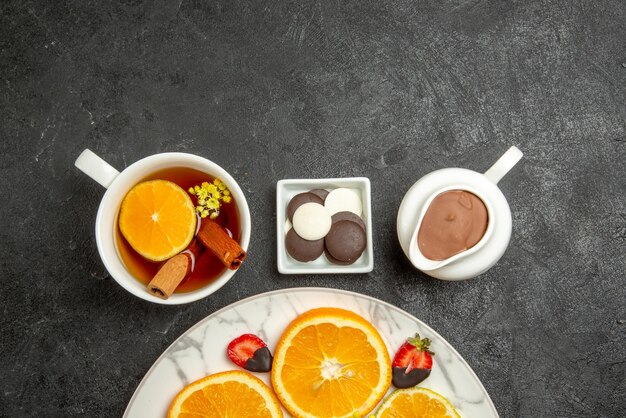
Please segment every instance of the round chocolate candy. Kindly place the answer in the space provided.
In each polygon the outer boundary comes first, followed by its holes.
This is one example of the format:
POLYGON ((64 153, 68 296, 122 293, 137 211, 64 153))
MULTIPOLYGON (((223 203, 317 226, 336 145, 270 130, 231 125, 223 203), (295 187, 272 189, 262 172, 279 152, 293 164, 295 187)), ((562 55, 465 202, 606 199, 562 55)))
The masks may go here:
POLYGON ((332 222, 331 216, 323 205, 311 202, 301 205, 294 213, 292 222, 293 228, 300 237, 306 240, 316 240, 324 238, 331 228, 332 222))
POLYGON ((294 229, 290 229, 285 238, 285 246, 287 251, 290 256, 299 261, 304 262, 312 261, 318 258, 324 251, 324 239, 320 239, 313 241, 306 240, 302 238, 296 233, 294 229))
POLYGON ((323 205, 324 203, 323 199, 317 195, 312 193, 300 193, 292 198, 289 203, 287 207, 287 215, 289 220, 293 222, 293 216, 296 210, 302 205, 306 203, 317 203, 323 205))
POLYGON ((325 199, 324 204, 331 214, 331 215, 342 211, 347 211, 352 212, 359 216, 362 214, 362 203, 359 194, 354 190, 346 188, 338 188, 331 191, 325 199))
POLYGON ((345 262, 353 262, 360 257, 366 246, 366 235, 364 229, 355 222, 344 220, 334 223, 325 238, 325 246, 331 256, 340 261, 345 262))
POLYGON ((324 201, 329 193, 330 192, 324 189, 313 189, 308 192, 316 195, 322 199, 322 201, 324 201))
POLYGON ((349 265, 353 264, 356 260, 356 259, 352 261, 348 262, 346 262, 338 260, 331 255, 330 254, 327 249, 325 249, 324 254, 327 260, 331 263, 337 265, 349 265))
POLYGON ((354 222, 363 228, 363 230, 366 230, 366 226, 365 223, 361 217, 356 215, 355 213, 346 211, 335 213, 332 217, 332 222, 333 224, 340 221, 344 220, 354 222))

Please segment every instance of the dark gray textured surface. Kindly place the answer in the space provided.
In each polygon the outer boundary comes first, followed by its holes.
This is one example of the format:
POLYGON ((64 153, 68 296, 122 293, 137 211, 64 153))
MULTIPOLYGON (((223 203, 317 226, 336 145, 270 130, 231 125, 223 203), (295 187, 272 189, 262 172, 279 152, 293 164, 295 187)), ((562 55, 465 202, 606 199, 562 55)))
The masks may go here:
POLYGON ((243 297, 282 287, 321 286, 357 290, 397 305, 432 325, 456 347, 483 381, 502 417, 626 417, 626 3, 620 0, 598 1, 332 1, 298 4, 273 1, 129 0, 115 3, 94 1, 56 2, 11 1, 0 4, 0 241, 2 286, 0 416, 120 416, 140 379, 160 353, 181 333, 206 315, 243 297), (121 169, 142 157, 162 151, 186 151, 212 159, 231 172, 247 194, 254 224, 249 258, 233 280, 211 298, 181 307, 156 306, 129 295, 109 277, 98 258, 92 225, 103 189, 73 167, 74 158, 87 146, 121 169), (513 210, 513 241, 501 262, 481 278, 461 283, 438 282, 416 273, 404 259, 396 239, 395 216, 403 194, 415 180, 433 169, 456 165, 483 171, 512 143, 526 152, 524 162, 500 183, 513 210), (374 203, 375 271, 361 276, 279 276, 275 266, 275 182, 281 178, 346 176, 365 175, 372 181, 374 203))

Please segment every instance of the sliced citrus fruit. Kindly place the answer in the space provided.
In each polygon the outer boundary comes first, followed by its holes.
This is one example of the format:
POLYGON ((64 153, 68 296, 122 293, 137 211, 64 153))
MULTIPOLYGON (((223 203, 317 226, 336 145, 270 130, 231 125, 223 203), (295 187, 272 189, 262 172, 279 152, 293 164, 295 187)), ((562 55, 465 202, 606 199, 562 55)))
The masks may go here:
POLYGON ((379 409, 376 414, 376 418, 460 418, 460 416, 446 398, 432 390, 420 387, 396 390, 385 400, 379 409))
POLYGON ((271 379, 274 390, 285 408, 295 417, 333 418, 338 417, 361 417, 370 412, 385 394, 391 383, 391 365, 388 351, 381 337, 373 325, 359 315, 347 310, 335 308, 318 308, 306 312, 295 319, 287 328, 280 339, 276 349, 272 368, 271 379))
POLYGON ((186 248, 193 238, 195 232, 197 219, 194 206, 188 193, 173 182, 162 180, 153 180, 138 183, 127 193, 122 202, 118 222, 121 233, 135 251, 147 259, 154 261, 162 261, 170 258, 186 248))
POLYGON ((194 417, 213 418, 226 418, 230 417, 245 418, 271 418, 284 417, 279 402, 268 386, 256 377, 246 372, 238 371, 228 371, 211 375, 187 385, 175 398, 168 411, 168 418, 190 418, 194 417))

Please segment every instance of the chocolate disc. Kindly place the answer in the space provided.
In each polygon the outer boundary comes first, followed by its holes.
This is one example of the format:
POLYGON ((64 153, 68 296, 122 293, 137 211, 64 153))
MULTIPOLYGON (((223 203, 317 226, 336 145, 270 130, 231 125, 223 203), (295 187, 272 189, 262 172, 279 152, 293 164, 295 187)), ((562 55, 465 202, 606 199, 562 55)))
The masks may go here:
POLYGON ((300 193, 292 198, 288 205, 287 210, 288 219, 293 222, 293 216, 296 210, 302 205, 306 203, 312 203, 310 202, 317 203, 323 205, 324 203, 323 199, 317 195, 312 193, 300 193))
POLYGON ((331 191, 325 199, 324 204, 331 214, 331 215, 342 211, 350 211, 360 216, 362 213, 362 202, 359 194, 354 190, 346 188, 338 188, 331 191))
POLYGON ((340 261, 347 262, 352 262, 359 258, 366 246, 366 235, 364 229, 355 222, 344 220, 334 223, 325 238, 325 246, 331 256, 340 261))
POLYGON ((332 219, 326 208, 320 204, 311 202, 301 205, 294 214, 292 223, 293 228, 300 237, 306 240, 316 240, 324 238, 329 231, 332 225, 332 219))
POLYGON ((367 230, 364 222, 363 219, 352 212, 344 211, 332 215, 332 222, 333 224, 340 221, 345 220, 357 223, 358 224, 364 229, 362 230, 367 230))
POLYGON ((309 241, 302 238, 296 233, 294 229, 290 229, 285 239, 285 247, 290 256, 299 261, 304 262, 312 261, 318 258, 324 251, 324 239, 320 239, 313 241, 309 241))
POLYGON ((327 259, 331 264, 340 265, 349 265, 353 264, 356 260, 356 259, 350 262, 346 262, 338 260, 331 255, 330 254, 327 249, 325 249, 324 254, 327 259))
POLYGON ((330 192, 324 189, 313 189, 308 192, 316 195, 322 199, 322 201, 324 201, 329 193, 330 192))

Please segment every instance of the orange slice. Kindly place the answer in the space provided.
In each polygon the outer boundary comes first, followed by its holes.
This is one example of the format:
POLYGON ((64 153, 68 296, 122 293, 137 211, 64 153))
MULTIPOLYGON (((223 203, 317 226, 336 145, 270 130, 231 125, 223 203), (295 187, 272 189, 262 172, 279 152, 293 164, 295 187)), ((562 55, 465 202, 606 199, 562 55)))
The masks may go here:
POLYGON ((170 258, 186 248, 193 238, 195 232, 197 219, 194 206, 188 193, 173 182, 162 180, 152 180, 137 184, 127 193, 122 202, 118 222, 121 233, 135 251, 147 259, 153 261, 162 261, 170 258))
POLYGON ((370 412, 385 394, 391 383, 391 363, 386 346, 376 329, 366 320, 353 312, 336 308, 317 308, 304 313, 294 320, 283 333, 275 352, 271 375, 271 379, 274 390, 285 408, 295 417, 337 418, 342 417, 361 417, 370 412))
POLYGON ((417 387, 412 388, 396 390, 386 399, 377 412, 376 418, 460 418, 460 416, 445 397, 434 391, 425 388, 417 387))
POLYGON ((228 371, 211 375, 187 385, 175 398, 168 411, 167 418, 226 418, 230 417, 245 418, 282 418, 283 414, 277 399, 268 386, 255 376, 242 371, 228 371))

